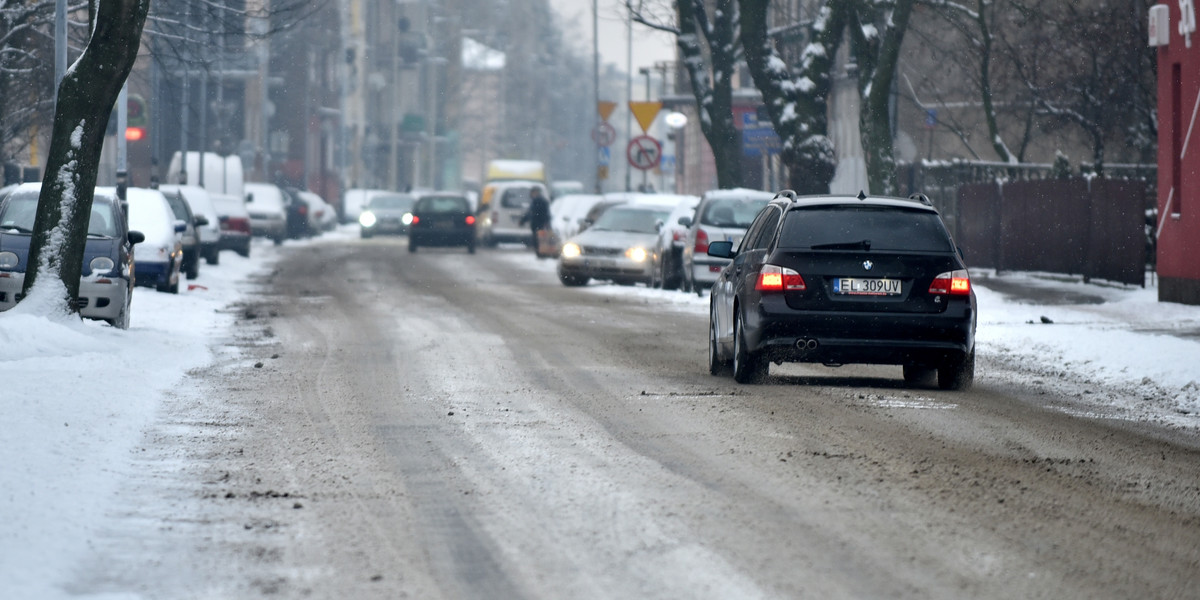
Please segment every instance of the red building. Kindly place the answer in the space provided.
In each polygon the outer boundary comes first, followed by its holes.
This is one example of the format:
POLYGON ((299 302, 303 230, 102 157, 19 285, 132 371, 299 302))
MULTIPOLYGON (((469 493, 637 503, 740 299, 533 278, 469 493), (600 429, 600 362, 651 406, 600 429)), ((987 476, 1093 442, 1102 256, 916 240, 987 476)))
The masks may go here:
POLYGON ((1200 305, 1200 126, 1200 37, 1197 30, 1194 0, 1180 0, 1151 7, 1149 18, 1149 44, 1157 47, 1158 81, 1158 177, 1157 268, 1159 279, 1159 300, 1200 305))

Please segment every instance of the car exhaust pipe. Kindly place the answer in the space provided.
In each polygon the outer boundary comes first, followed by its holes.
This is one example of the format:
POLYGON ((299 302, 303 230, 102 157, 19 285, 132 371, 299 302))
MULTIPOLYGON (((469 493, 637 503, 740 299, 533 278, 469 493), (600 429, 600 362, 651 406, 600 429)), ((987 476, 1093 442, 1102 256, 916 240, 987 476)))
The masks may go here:
POLYGON ((809 351, 814 350, 818 347, 819 343, 816 339, 801 339, 796 342, 796 349, 803 351, 809 351))

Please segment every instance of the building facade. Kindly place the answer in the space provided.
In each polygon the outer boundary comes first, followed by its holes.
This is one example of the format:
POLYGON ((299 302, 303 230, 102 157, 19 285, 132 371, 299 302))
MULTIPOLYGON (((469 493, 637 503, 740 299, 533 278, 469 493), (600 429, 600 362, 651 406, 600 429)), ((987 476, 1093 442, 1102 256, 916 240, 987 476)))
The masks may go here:
POLYGON ((1194 129, 1200 113, 1200 37, 1196 30, 1195 6, 1191 0, 1155 5, 1150 12, 1150 44, 1157 47, 1158 73, 1158 140, 1157 265, 1160 301, 1200 304, 1200 135, 1194 129))

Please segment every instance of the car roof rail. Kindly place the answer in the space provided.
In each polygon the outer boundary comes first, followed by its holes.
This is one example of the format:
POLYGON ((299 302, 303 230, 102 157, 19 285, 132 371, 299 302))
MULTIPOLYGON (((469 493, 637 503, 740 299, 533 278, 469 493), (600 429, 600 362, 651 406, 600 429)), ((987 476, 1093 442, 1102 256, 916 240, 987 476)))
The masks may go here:
POLYGON ((927 206, 934 206, 929 197, 922 193, 914 193, 907 197, 911 200, 918 202, 927 206))
POLYGON ((790 201, 794 201, 797 199, 797 195, 794 191, 789 189, 785 189, 780 191, 776 193, 773 199, 785 198, 790 201))

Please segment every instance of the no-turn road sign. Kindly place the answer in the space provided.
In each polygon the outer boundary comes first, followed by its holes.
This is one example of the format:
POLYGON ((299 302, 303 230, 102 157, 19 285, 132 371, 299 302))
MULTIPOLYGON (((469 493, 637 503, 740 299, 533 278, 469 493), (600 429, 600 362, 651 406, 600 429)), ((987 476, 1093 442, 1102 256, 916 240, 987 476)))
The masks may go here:
POLYGON ((661 144, 655 138, 645 135, 632 138, 627 147, 627 157, 630 165, 634 168, 645 171, 655 168, 661 160, 662 150, 661 144))

